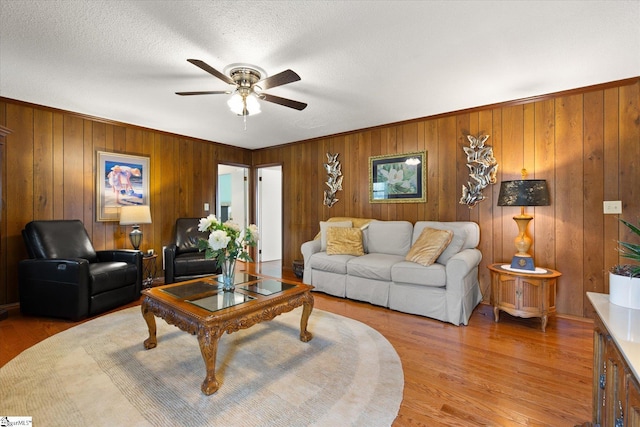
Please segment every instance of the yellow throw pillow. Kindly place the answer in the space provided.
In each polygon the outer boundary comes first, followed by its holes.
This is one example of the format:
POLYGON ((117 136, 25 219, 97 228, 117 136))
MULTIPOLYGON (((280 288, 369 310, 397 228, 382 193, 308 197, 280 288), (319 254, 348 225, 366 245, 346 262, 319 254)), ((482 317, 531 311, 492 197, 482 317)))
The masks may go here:
POLYGON ((426 227, 422 232, 406 256, 406 260, 426 266, 433 264, 450 243, 453 236, 453 232, 449 230, 439 230, 426 227))
POLYGON ((362 230, 359 228, 347 228, 331 227, 327 229, 327 246, 326 251, 328 255, 349 255, 360 256, 364 254, 362 239, 362 230))
POLYGON ((326 251, 327 243, 327 231, 329 228, 340 227, 345 227, 349 228, 353 226, 351 221, 327 222, 322 221, 320 222, 321 238, 321 251, 326 251))

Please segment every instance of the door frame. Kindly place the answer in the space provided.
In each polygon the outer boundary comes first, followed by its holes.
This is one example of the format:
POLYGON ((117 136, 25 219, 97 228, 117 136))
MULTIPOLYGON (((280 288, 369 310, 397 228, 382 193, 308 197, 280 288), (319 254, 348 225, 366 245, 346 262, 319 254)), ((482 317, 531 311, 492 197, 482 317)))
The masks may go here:
MULTIPOLYGON (((259 169, 263 169, 275 167, 280 167, 281 173, 281 185, 280 192, 281 196, 280 211, 281 224, 280 225, 281 229, 280 236, 280 260, 284 262, 284 250, 285 252, 284 243, 284 190, 285 186, 284 179, 285 175, 284 170, 284 165, 281 161, 277 163, 273 163, 254 165, 253 171, 254 173, 254 184, 253 188, 254 198, 253 196, 255 210, 254 215, 256 225, 260 217, 261 202, 259 199, 259 186, 260 184, 259 169)), ((257 260, 261 261, 261 255, 256 247, 255 256, 252 256, 254 260, 257 260)))

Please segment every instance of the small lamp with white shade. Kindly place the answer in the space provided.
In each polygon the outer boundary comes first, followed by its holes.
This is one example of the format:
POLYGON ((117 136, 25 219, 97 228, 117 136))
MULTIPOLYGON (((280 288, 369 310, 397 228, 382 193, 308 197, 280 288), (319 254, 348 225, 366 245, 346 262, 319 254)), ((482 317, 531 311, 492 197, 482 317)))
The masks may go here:
POLYGON ((143 235, 142 231, 138 228, 140 224, 151 224, 150 206, 146 205, 133 205, 131 206, 122 206, 120 212, 120 225, 132 225, 133 229, 129 234, 130 240, 132 245, 135 250, 139 250, 143 235))

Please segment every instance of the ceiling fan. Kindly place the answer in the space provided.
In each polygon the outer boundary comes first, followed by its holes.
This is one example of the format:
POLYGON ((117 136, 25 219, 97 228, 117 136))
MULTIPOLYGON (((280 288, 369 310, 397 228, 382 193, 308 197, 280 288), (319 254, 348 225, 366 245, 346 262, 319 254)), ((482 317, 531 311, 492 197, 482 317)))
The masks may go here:
POLYGON ((230 68, 227 75, 215 69, 203 61, 195 59, 186 60, 228 84, 235 86, 234 90, 217 91, 176 92, 177 95, 187 96, 192 95, 233 94, 228 103, 231 111, 241 116, 256 114, 260 112, 259 99, 302 111, 308 104, 268 94, 261 91, 301 80, 300 75, 289 69, 275 75, 261 79, 264 73, 252 66, 241 64, 230 68))

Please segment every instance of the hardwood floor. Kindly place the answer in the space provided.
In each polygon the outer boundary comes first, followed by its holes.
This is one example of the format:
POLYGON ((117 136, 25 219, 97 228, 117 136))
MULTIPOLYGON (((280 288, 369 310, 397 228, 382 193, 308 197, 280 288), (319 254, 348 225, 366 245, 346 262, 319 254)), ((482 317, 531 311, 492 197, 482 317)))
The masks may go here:
MULTIPOLYGON (((422 317, 397 312, 363 303, 338 298, 314 292, 315 308, 352 318, 367 324, 383 334, 395 348, 402 361, 405 378, 404 397, 394 426, 571 426, 591 420, 592 346, 592 323, 587 320, 551 317, 545 334, 540 331, 540 319, 519 319, 501 312, 500 323, 493 322, 492 308, 482 304, 474 311, 468 326, 459 327, 422 317)), ((56 333, 82 323, 22 316, 17 310, 10 310, 9 317, 0 322, 0 368, 22 351, 56 333)), ((295 280, 291 269, 281 270, 279 262, 239 266, 253 272, 295 280)))

